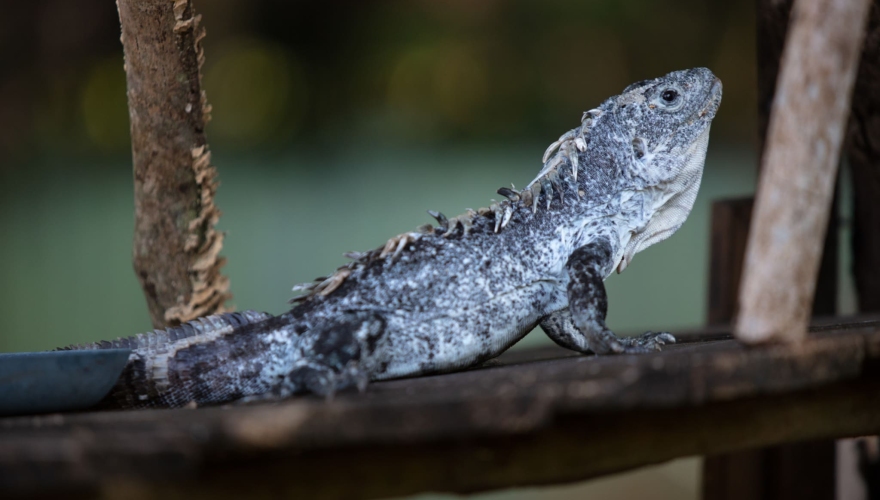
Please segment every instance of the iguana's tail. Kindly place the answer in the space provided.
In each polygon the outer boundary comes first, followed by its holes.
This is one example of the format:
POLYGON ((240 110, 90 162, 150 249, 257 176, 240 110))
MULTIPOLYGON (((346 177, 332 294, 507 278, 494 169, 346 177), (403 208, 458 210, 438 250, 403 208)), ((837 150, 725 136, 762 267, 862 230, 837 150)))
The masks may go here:
MULTIPOLYGON (((247 380, 230 386, 224 378, 215 374, 224 370, 224 358, 232 365, 234 353, 230 347, 247 339, 231 340, 233 334, 259 329, 258 325, 279 318, 267 313, 248 310, 240 313, 225 313, 199 318, 177 326, 114 340, 62 347, 57 350, 113 349, 118 348, 133 349, 128 362, 117 382, 98 407, 107 408, 179 407, 194 401, 198 403, 217 403, 234 398, 228 391, 247 390, 247 380), (209 354, 198 360, 192 360, 183 365, 188 373, 183 374, 175 363, 174 357, 185 350, 194 353, 189 357, 197 357, 201 354, 209 354), (206 359, 207 365, 196 366, 197 362, 206 359), (207 390, 206 385, 216 386, 207 390)), ((235 359, 240 365, 242 359, 235 359)))

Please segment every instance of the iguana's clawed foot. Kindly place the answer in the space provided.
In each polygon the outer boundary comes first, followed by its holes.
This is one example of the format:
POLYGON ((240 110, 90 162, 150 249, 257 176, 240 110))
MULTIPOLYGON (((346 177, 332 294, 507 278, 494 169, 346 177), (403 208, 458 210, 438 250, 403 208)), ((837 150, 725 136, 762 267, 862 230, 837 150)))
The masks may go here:
POLYGON ((592 351, 597 354, 634 354, 655 352, 661 350, 662 346, 675 343, 675 337, 666 332, 647 332, 641 336, 631 337, 618 337, 609 330, 604 330, 603 332, 591 338, 590 346, 592 351))
POLYGON ((673 344, 677 341, 674 336, 667 332, 653 332, 649 331, 639 336, 619 339, 624 348, 623 353, 644 353, 653 352, 661 350, 662 346, 669 344, 673 344))
POLYGON ((379 314, 369 312, 365 313, 352 313, 341 316, 336 321, 308 331, 300 339, 295 357, 299 359, 287 376, 286 385, 295 393, 308 392, 331 399, 338 390, 356 386, 360 392, 364 392, 370 380, 369 366, 366 358, 372 354, 385 329, 385 321, 379 314))
POLYGON ((332 400, 338 390, 356 386, 361 393, 365 392, 370 379, 368 373, 360 368, 356 362, 350 362, 340 373, 330 367, 312 362, 305 362, 291 372, 289 378, 291 385, 297 388, 297 392, 309 392, 323 397, 328 400, 332 400))

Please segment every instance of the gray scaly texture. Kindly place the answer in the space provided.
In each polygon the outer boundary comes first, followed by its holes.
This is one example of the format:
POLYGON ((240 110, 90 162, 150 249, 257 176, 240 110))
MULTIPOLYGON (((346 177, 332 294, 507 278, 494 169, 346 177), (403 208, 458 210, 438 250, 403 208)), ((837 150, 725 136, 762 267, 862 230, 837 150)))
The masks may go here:
POLYGON ((675 340, 669 333, 650 333, 634 338, 618 338, 605 325, 607 302, 603 281, 615 270, 622 272, 638 252, 672 235, 684 222, 693 205, 700 183, 711 124, 721 100, 721 83, 708 69, 696 68, 633 84, 583 115, 580 125, 563 135, 546 150, 541 171, 524 189, 500 188, 504 201, 451 218, 429 211, 438 222, 391 238, 383 247, 367 252, 346 254, 353 260, 327 277, 294 288, 303 292, 289 312, 276 317, 254 312, 209 316, 182 326, 84 348, 127 346, 134 348, 130 361, 107 403, 123 407, 161 407, 217 403, 239 399, 274 398, 305 392, 328 395, 353 384, 363 390, 369 381, 450 371, 473 366, 500 354, 539 324, 556 343, 579 352, 600 354, 649 352, 675 340))

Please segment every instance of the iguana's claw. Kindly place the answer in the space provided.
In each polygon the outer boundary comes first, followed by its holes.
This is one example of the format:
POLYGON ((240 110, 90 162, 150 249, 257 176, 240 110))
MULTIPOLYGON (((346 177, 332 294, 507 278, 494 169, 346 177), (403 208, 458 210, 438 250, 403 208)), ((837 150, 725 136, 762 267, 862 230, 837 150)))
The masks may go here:
POLYGON ((305 362, 292 371, 289 377, 292 386, 297 388, 301 392, 309 392, 323 397, 329 401, 333 399, 337 391, 355 385, 360 393, 365 393, 370 380, 368 373, 360 368, 358 362, 350 361, 343 371, 338 372, 329 366, 313 362, 305 362))
POLYGON ((659 351, 665 344, 673 344, 677 341, 674 336, 667 332, 653 332, 649 331, 639 336, 620 339, 624 347, 623 353, 645 353, 659 351))

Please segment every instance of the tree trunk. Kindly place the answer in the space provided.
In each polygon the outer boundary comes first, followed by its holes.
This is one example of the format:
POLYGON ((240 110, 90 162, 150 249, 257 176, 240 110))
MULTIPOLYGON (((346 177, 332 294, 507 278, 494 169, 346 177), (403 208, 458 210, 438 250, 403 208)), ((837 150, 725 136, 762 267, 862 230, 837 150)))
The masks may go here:
POLYGON ((135 191, 135 229, 133 251, 134 268, 146 296, 153 325, 157 328, 176 324, 223 310, 224 304, 230 297, 228 279, 219 272, 225 260, 219 256, 224 236, 214 229, 220 213, 214 204, 216 170, 212 167, 205 132, 210 110, 201 86, 200 67, 204 59, 200 41, 205 34, 190 0, 118 0, 127 79, 135 191))

